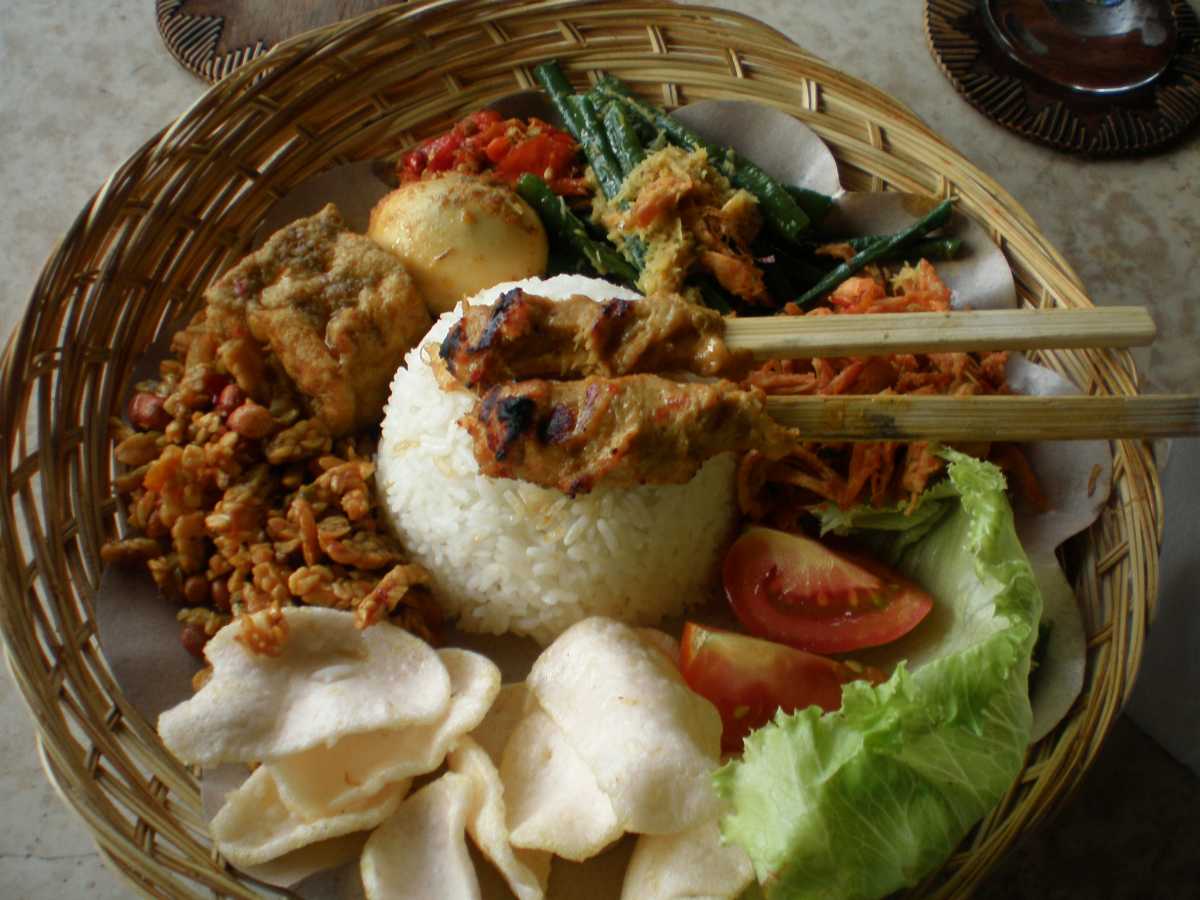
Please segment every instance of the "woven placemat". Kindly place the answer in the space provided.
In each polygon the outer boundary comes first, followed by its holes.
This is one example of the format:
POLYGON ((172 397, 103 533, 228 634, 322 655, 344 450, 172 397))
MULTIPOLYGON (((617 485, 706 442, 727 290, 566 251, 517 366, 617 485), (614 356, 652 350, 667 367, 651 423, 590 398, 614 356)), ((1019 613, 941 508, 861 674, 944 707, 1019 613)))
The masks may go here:
POLYGON ((157 26, 169 52, 188 71, 210 83, 216 82, 240 66, 264 54, 277 44, 306 31, 354 17, 405 0, 287 0, 283 2, 244 0, 156 0, 155 7, 157 26))
POLYGON ((1200 119, 1200 22, 1187 0, 1172 0, 1171 5, 1177 27, 1177 43, 1171 62, 1158 78, 1142 87, 1115 95, 1095 95, 1071 90, 1044 80, 1007 57, 992 40, 976 0, 925 0, 925 21, 927 44, 944 74, 974 107, 995 122, 1023 136, 1062 151, 1092 156, 1134 155, 1164 148, 1189 132, 1200 119))

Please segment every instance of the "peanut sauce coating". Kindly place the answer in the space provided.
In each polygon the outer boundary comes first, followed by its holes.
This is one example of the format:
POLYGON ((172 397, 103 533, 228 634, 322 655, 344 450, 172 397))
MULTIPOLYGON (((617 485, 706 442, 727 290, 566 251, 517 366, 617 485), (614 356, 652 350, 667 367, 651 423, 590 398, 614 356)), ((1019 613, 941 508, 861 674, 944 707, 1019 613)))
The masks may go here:
POLYGON ((720 314, 668 293, 634 301, 615 299, 600 302, 578 295, 558 303, 514 288, 501 296, 494 306, 469 306, 441 344, 440 355, 450 373, 472 390, 484 390, 498 384, 532 378, 571 379, 593 375, 616 376, 650 372, 689 372, 699 375, 738 378, 749 368, 749 356, 731 352, 723 340, 724 322, 720 314))
POLYGON ((759 389, 743 389, 728 381, 683 384, 650 373, 616 377, 593 376, 573 381, 527 380, 494 387, 479 400, 472 412, 459 421, 473 437, 475 457, 483 474, 494 477, 517 478, 575 495, 586 493, 602 482, 606 486, 685 483, 693 477, 707 459, 722 453, 755 449, 769 457, 783 456, 798 442, 796 434, 770 420, 765 408, 765 396, 759 389))

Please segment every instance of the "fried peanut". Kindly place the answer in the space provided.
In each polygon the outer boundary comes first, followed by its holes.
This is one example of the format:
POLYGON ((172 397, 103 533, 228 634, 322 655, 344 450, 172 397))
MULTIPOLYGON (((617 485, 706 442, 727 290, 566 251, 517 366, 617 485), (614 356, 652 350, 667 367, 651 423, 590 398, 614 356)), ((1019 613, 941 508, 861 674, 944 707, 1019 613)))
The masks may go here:
POLYGON ((238 434, 251 439, 260 439, 266 437, 275 430, 276 424, 269 410, 251 400, 246 400, 227 417, 227 426, 238 434))
MULTIPOLYGON (((163 593, 187 608, 179 614, 181 643, 199 656, 206 640, 236 611, 242 618, 240 639, 255 652, 278 653, 287 637, 281 608, 297 601, 352 610, 377 589, 380 572, 404 560, 400 549, 376 520, 372 478, 373 437, 348 433, 341 425, 383 401, 394 364, 390 361, 371 374, 383 391, 366 406, 319 402, 299 391, 285 359, 249 327, 245 305, 259 299, 242 290, 236 277, 227 304, 213 302, 220 286, 209 289, 205 309, 171 340, 176 358, 160 362, 157 378, 137 383, 127 408, 128 420, 110 419, 115 459, 130 469, 112 478, 116 492, 128 498, 126 512, 135 536, 106 544, 101 551, 105 563, 144 564, 163 593)), ((381 611, 403 601, 394 576, 386 593, 376 595, 381 611)), ((389 270, 395 263, 366 239, 356 241, 389 270)), ((344 321, 330 319, 335 334, 347 339, 344 321)), ((346 371, 360 380, 366 370, 356 364, 346 371)), ((297 361, 291 344, 284 340, 291 361, 297 361)), ((355 349, 343 340, 338 352, 355 349)))
POLYGON ((145 391, 138 391, 130 400, 127 411, 130 420, 136 428, 146 431, 152 430, 161 432, 171 421, 172 417, 166 410, 164 406, 164 398, 145 391))
POLYGON ((234 378, 239 389, 250 397, 264 401, 271 395, 267 384, 265 358, 258 346, 253 340, 242 336, 224 341, 217 350, 217 359, 234 378))

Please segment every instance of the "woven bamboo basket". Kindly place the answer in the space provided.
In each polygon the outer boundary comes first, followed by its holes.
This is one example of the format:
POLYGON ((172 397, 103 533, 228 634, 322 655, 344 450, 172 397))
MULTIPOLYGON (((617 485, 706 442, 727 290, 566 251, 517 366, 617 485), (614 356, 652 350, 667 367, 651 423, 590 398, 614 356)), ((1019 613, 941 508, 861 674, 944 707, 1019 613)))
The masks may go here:
MULTIPOLYGON (((109 483, 114 473, 106 418, 118 411, 134 362, 165 326, 199 305, 203 288, 241 256, 266 209, 293 186, 332 165, 391 155, 495 97, 532 86, 531 65, 556 56, 579 86, 604 69, 666 106, 707 98, 749 98, 791 113, 815 129, 834 150, 847 188, 958 195, 960 208, 986 225, 1011 262, 1022 302, 1035 307, 1091 305, 1077 277, 1014 200, 885 94, 834 70, 759 22, 726 12, 638 0, 509 3, 444 0, 394 8, 301 36, 224 79, 113 174, 78 217, 47 264, 0 366, 5 467, 0 472, 2 629, 11 670, 36 720, 46 772, 63 797, 85 819, 107 859, 144 895, 158 897, 256 896, 271 892, 225 866, 207 839, 195 774, 172 757, 122 695, 100 652, 93 615, 102 543, 115 534, 117 504, 109 483)), ((1069 716, 1051 735, 1029 749, 1025 770, 996 810, 977 827, 944 867, 910 895, 948 897, 968 894, 1019 835, 1043 821, 1077 787, 1131 690, 1156 592, 1162 497, 1147 446, 1116 442, 1113 498, 1097 523, 1067 549, 1090 640, 1085 690, 1069 716)), ((1132 394, 1137 380, 1127 353, 1090 351, 1043 354, 1041 359, 1090 393, 1132 394)))

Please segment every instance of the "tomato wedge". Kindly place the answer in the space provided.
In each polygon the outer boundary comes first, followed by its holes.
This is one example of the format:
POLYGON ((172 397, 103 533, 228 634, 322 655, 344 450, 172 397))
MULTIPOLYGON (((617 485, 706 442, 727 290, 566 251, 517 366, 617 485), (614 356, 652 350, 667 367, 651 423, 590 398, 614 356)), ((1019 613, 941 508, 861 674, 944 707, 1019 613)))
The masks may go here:
POLYGON ((680 667, 684 679, 690 688, 716 705, 722 720, 722 750, 729 752, 739 752, 746 735, 770 721, 779 709, 789 713, 815 704, 828 712, 841 706, 842 684, 864 678, 876 684, 885 679, 878 669, 834 660, 772 642, 687 622, 682 633, 680 667))
POLYGON ((733 545, 724 559, 723 578, 726 594, 739 621, 752 634, 816 653, 841 653, 886 644, 906 634, 929 614, 934 599, 917 585, 875 560, 835 551, 808 537, 758 527, 747 530, 733 545))

